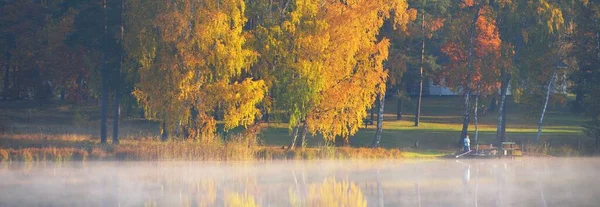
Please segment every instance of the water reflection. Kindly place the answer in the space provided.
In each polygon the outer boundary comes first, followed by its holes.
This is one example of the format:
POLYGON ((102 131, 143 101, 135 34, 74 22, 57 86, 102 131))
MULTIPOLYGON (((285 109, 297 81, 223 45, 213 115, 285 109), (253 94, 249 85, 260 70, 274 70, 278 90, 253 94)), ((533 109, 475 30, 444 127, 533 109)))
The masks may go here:
POLYGON ((599 206, 600 180, 595 177, 600 167, 600 159, 524 159, 520 160, 466 160, 462 161, 448 160, 422 161, 304 161, 272 162, 99 162, 77 163, 0 163, 0 206, 224 206, 599 206))

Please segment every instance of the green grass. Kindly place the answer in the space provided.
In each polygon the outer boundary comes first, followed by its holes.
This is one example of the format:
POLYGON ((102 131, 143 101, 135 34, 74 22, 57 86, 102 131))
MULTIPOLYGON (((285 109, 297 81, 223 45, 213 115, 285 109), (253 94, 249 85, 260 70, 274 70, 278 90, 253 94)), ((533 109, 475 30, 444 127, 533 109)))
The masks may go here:
POLYGON ((429 150, 428 150, 408 149, 403 149, 402 152, 404 158, 421 159, 428 159, 437 158, 454 153, 454 151, 449 151, 429 150))
MULTIPOLYGON (((462 106, 460 97, 437 97, 424 97, 421 112, 421 121, 419 127, 414 127, 414 113, 415 105, 414 101, 404 101, 402 120, 396 120, 396 99, 386 101, 381 146, 387 148, 399 148, 403 149, 413 147, 418 139, 420 149, 449 150, 454 150, 462 129, 462 106)), ((568 145, 576 147, 581 141, 583 145, 593 141, 583 134, 581 126, 585 120, 584 116, 570 113, 563 106, 550 106, 544 121, 542 139, 555 146, 568 145)), ((537 131, 537 124, 539 117, 530 112, 526 112, 513 102, 509 102, 507 113, 507 135, 510 140, 527 143, 534 141, 537 131)), ((479 143, 489 143, 495 140, 496 134, 497 112, 491 111, 479 116, 479 143)), ((266 144, 282 146, 289 144, 292 139, 286 124, 271 124, 269 128, 261 137, 266 144)), ((357 134, 350 138, 352 145, 357 146, 369 146, 375 134, 375 126, 371 125, 366 128, 362 127, 357 134)), ((309 137, 309 145, 323 145, 322 139, 318 136, 309 137)), ((472 122, 468 129, 473 140, 474 132, 474 126, 472 122)))

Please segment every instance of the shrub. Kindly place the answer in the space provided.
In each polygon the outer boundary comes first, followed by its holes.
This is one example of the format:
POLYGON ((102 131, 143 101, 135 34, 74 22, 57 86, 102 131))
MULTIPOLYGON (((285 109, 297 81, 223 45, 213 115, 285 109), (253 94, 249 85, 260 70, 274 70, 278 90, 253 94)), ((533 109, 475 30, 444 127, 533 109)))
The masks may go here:
POLYGON ((102 159, 108 156, 107 152, 103 149, 98 147, 93 147, 89 150, 90 158, 98 159, 102 159))
POLYGON ((17 152, 18 155, 20 155, 19 158, 21 161, 28 162, 33 161, 33 157, 32 152, 31 154, 29 147, 28 149, 24 149, 20 151, 20 153, 17 152))

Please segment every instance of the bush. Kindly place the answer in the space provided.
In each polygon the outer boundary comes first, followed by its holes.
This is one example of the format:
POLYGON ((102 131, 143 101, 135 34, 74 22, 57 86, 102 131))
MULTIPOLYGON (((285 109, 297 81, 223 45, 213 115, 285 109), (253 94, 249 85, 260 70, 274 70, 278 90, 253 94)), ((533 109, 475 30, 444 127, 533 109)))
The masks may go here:
POLYGON ((0 150, 0 158, 4 161, 18 161, 29 162, 36 161, 40 162, 47 161, 53 161, 58 162, 76 160, 85 161, 88 155, 86 151, 80 149, 70 148, 24 148, 26 149, 12 150, 0 150))

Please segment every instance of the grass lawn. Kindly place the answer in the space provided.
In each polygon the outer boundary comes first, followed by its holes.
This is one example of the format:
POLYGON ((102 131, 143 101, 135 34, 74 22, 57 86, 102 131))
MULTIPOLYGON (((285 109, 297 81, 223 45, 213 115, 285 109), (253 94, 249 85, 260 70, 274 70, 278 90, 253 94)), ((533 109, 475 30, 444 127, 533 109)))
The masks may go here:
MULTIPOLYGON (((387 148, 398 148, 405 149, 412 148, 417 140, 419 141, 419 148, 442 151, 455 149, 454 147, 459 138, 462 127, 462 97, 443 97, 432 96, 423 98, 420 127, 414 127, 415 100, 404 101, 402 120, 396 120, 396 100, 392 98, 386 101, 381 146, 387 148)), ((553 146, 570 145, 576 148, 581 140, 582 145, 592 143, 592 140, 583 134, 581 126, 585 120, 584 116, 570 113, 564 106, 551 106, 544 119, 543 131, 541 139, 553 146)), ((507 110, 507 135, 510 140, 527 143, 534 140, 537 132, 537 123, 539 119, 539 112, 527 112, 511 101, 507 110)), ((265 144, 282 146, 288 144, 292 139, 286 124, 271 124, 268 130, 262 134, 265 144)), ((490 112, 479 116, 479 137, 480 143, 489 143, 495 139, 496 135, 497 112, 490 112)), ((356 135, 351 137, 351 143, 355 146, 369 146, 375 134, 376 126, 372 125, 367 128, 362 127, 356 135)), ((317 136, 309 138, 309 145, 322 145, 321 139, 317 136)), ((475 132, 472 118, 469 132, 472 140, 475 132)))

